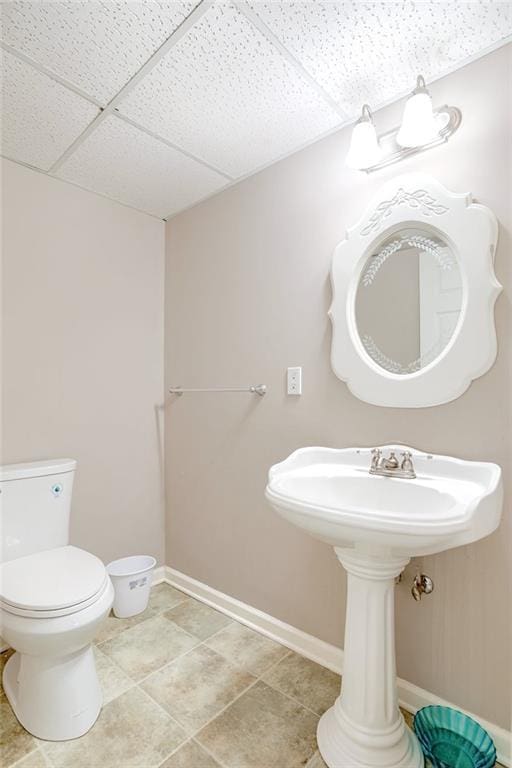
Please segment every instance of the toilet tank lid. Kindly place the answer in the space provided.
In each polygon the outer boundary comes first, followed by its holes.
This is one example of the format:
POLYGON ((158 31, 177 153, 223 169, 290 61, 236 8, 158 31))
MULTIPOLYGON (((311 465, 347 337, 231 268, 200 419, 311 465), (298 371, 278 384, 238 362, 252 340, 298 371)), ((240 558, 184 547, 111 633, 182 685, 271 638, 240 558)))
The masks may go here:
POLYGON ((13 480, 57 474, 75 471, 77 463, 76 460, 69 458, 59 458, 23 463, 0 465, 0 481, 13 480))

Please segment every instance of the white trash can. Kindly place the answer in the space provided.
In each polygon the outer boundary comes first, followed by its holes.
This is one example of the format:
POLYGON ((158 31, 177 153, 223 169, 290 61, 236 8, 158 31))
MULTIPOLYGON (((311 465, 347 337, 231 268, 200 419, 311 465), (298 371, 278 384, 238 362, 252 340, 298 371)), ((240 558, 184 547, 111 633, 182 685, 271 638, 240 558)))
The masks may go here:
POLYGON ((131 556, 112 561, 106 567, 114 588, 115 595, 113 605, 114 615, 119 618, 125 618, 133 616, 144 611, 148 604, 153 572, 156 562, 155 558, 150 556, 131 556))

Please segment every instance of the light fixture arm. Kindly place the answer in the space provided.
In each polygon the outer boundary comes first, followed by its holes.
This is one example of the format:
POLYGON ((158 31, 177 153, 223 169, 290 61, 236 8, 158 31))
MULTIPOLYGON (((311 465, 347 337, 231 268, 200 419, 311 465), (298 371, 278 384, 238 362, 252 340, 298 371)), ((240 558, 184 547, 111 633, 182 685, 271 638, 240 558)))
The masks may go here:
POLYGON ((424 78, 422 75, 418 75, 415 88, 412 92, 412 96, 413 95, 420 93, 425 93, 429 94, 429 92, 424 78))
POLYGON ((364 122, 368 122, 373 123, 373 115, 369 105, 368 104, 364 104, 363 103, 361 116, 357 122, 359 123, 364 122))

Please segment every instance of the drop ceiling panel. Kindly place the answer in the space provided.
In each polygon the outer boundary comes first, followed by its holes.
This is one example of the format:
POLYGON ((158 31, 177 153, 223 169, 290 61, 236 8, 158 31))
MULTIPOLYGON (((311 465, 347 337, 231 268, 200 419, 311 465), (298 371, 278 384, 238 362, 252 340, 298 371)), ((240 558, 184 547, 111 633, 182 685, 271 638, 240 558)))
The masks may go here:
POLYGON ((226 179, 174 149, 133 127, 115 116, 106 117, 100 124, 57 171, 57 176, 162 218, 181 209, 218 190, 226 184, 226 179))
POLYGON ((20 161, 47 171, 99 112, 97 107, 17 58, 3 51, 2 58, 2 154, 15 160, 20 161))
POLYGON ((252 25, 248 19, 227 2, 211 7, 188 32, 119 105, 120 112, 234 177, 246 174, 330 130, 341 122, 341 118, 277 48, 252 25))
POLYGON ((320 2, 253 2, 251 7, 282 43, 315 79, 349 115, 356 115, 365 101, 375 107, 412 89, 417 74, 421 73, 428 79, 449 71, 512 33, 512 4, 508 2, 364 2, 346 0, 342 2, 320 2))
POLYGON ((153 0, 144 0, 137 2, 94 2, 79 0, 63 2, 9 2, 2 5, 3 41, 70 82, 104 105, 110 100, 184 20, 198 2, 157 2, 153 0))

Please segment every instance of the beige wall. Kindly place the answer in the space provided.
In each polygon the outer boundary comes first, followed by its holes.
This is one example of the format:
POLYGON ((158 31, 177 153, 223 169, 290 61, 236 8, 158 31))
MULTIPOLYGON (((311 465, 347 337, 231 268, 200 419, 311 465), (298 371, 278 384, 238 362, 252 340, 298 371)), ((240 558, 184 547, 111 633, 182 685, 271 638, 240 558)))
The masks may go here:
POLYGON ((78 460, 72 515, 71 541, 107 560, 134 553, 151 553, 162 561, 164 548, 162 479, 158 421, 163 395, 163 287, 164 223, 85 191, 6 161, 3 165, 3 422, 2 426, 3 462, 13 462, 71 455, 78 460))
MULTIPOLYGON (((454 103, 462 108, 463 124, 449 144, 369 176, 343 167, 350 130, 340 131, 169 221, 167 228, 166 301, 166 383, 196 386, 266 383, 270 390, 264 399, 242 394, 192 395, 168 401, 166 416, 167 559, 171 566, 330 642, 341 644, 346 581, 332 551, 284 522, 268 507, 263 496, 268 467, 303 445, 350 446, 400 440, 422 449, 499 462, 505 470, 506 502, 500 530, 480 543, 426 559, 423 567, 436 581, 435 595, 416 604, 409 595, 410 581, 397 588, 398 667, 400 676, 505 727, 510 727, 512 522, 511 497, 511 261, 510 47, 502 49, 432 85, 435 104, 454 103), (406 171, 426 171, 455 191, 469 191, 494 210, 501 224, 496 270, 505 288, 496 309, 500 348, 496 365, 458 400, 440 407, 414 410, 377 408, 356 400, 333 374, 329 362, 331 331, 327 313, 330 300, 329 270, 333 248, 359 216, 369 196, 386 180, 406 171), (304 393, 300 398, 285 396, 285 368, 292 365, 303 365, 304 393)), ((394 105, 376 115, 381 130, 399 123, 402 107, 394 105)))

